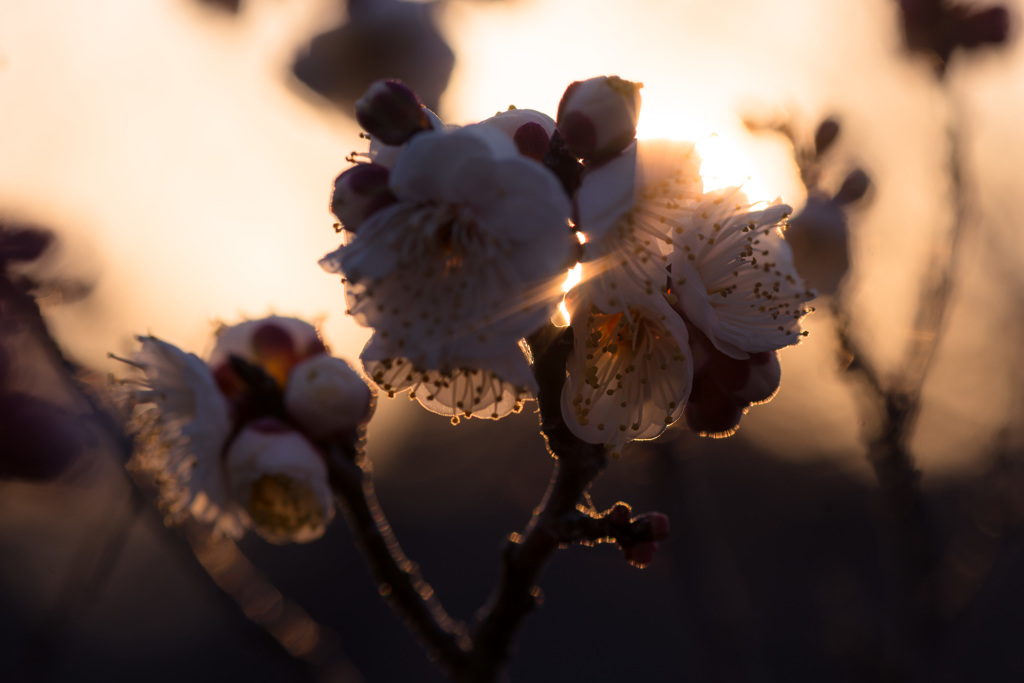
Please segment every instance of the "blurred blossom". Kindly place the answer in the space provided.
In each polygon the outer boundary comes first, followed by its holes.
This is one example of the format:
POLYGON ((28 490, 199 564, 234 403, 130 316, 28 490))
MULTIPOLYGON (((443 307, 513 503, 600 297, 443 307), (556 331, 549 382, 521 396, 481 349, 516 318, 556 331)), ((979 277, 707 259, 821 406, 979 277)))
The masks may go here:
POLYGON ((349 313, 375 333, 361 355, 368 374, 390 395, 406 390, 427 409, 454 417, 501 417, 518 408, 537 388, 519 341, 548 322, 561 298, 561 283, 577 246, 569 226, 570 204, 557 179, 547 169, 522 155, 500 126, 481 124, 449 130, 437 129, 416 135, 404 146, 389 175, 389 188, 398 201, 364 218, 356 235, 346 231, 344 244, 320 262, 327 271, 344 274, 349 313))
POLYGON ((275 543, 306 542, 319 538, 334 514, 331 491, 328 481, 326 464, 322 455, 301 433, 273 417, 262 417, 246 425, 231 442, 224 457, 224 464, 233 499, 243 504, 256 529, 267 540, 275 543))
POLYGON ((372 83, 381 79, 399 79, 417 92, 428 108, 436 110, 441 96, 448 84, 455 61, 455 55, 437 29, 433 3, 401 0, 350 0, 347 4, 348 20, 344 25, 314 38, 306 53, 300 56, 293 67, 294 74, 305 84, 347 112, 372 83))
POLYGON ((152 478, 159 488, 160 503, 172 520, 189 515, 213 526, 215 532, 238 538, 250 527, 272 543, 305 542, 319 537, 333 516, 323 456, 316 444, 319 439, 359 425, 369 418, 372 398, 366 385, 350 376, 324 375, 318 378, 317 393, 345 396, 331 405, 346 412, 327 417, 332 429, 317 423, 315 433, 304 431, 310 420, 304 409, 310 384, 307 377, 299 376, 297 389, 289 386, 306 364, 328 356, 315 327, 298 319, 275 316, 223 328, 208 362, 152 336, 140 338, 142 348, 129 362, 140 375, 124 382, 133 408, 132 428, 136 435, 136 450, 129 467, 152 478), (290 412, 289 405, 300 407, 297 415, 290 412), (294 399, 285 401, 290 390, 294 399))
POLYGON ((941 76, 952 53, 958 48, 973 49, 988 45, 997 46, 1008 41, 1010 30, 1010 15, 1008 9, 1001 5, 982 7, 945 0, 899 0, 903 34, 906 46, 910 51, 929 54, 935 58, 936 71, 941 76))
POLYGON ((786 231, 786 239, 792 249, 795 266, 808 285, 822 295, 830 295, 834 293, 845 276, 850 266, 847 221, 844 209, 835 200, 816 194, 810 194, 804 208, 791 219, 789 227, 786 231))

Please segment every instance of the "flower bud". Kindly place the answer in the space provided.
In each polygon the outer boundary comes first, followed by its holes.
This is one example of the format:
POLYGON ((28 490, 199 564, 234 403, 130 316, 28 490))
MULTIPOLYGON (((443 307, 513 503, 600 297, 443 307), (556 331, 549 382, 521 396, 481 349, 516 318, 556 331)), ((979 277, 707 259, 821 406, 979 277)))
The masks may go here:
POLYGON ((737 429, 743 414, 743 406, 729 393, 720 387, 712 379, 694 380, 690 396, 684 408, 684 415, 687 425, 701 436, 721 437, 731 435, 737 429))
POLYGON ((657 542, 652 541, 648 542, 640 542, 628 547, 623 548, 625 559, 638 568, 643 568, 649 565, 654 559, 659 547, 657 542))
POLYGON ((369 416, 372 396, 370 389, 360 376, 342 359, 320 354, 296 366, 292 371, 285 390, 284 400, 286 411, 312 438, 321 439, 352 428, 365 421, 369 416))
POLYGON ((860 169, 856 169, 848 174, 839 190, 833 198, 834 202, 843 207, 860 199, 865 195, 870 187, 870 179, 866 172, 860 169))
POLYGON ((380 80, 373 83, 362 97, 355 103, 356 117, 359 124, 373 137, 388 145, 401 145, 418 132, 430 129, 431 125, 421 102, 415 92, 400 82, 392 80, 380 80))
POLYGON ((618 526, 623 526, 630 522, 631 516, 631 509, 629 505, 620 501, 612 507, 608 513, 608 517, 611 522, 618 526))
POLYGON ((558 129, 569 148, 575 155, 586 160, 601 160, 611 157, 625 149, 635 137, 641 101, 639 91, 643 84, 627 81, 616 76, 594 78, 584 81, 572 83, 565 92, 559 104, 557 120, 558 129))
POLYGON ((330 208, 332 213, 346 230, 355 233, 362 222, 374 213, 396 201, 388 186, 390 171, 384 166, 372 163, 362 163, 351 167, 336 178, 330 208))
POLYGON ((846 215, 837 202, 818 196, 810 195, 806 205, 790 222, 785 234, 786 240, 792 251, 795 266, 808 286, 825 295, 835 292, 848 270, 850 265, 846 215))
POLYGON ((816 155, 820 156, 830 149, 840 132, 840 124, 833 118, 826 118, 818 127, 815 134, 814 142, 816 155))
POLYGON ((747 380, 743 386, 735 391, 733 395, 741 403, 747 405, 762 403, 766 402, 772 398, 778 390, 781 379, 781 366, 776 351, 767 351, 754 354, 745 362, 749 369, 747 380))
POLYGON ((272 543, 307 542, 320 538, 334 513, 326 466, 323 457, 307 439, 275 418, 262 418, 244 426, 227 449, 225 464, 228 485, 235 500, 249 515, 257 532, 272 543))
POLYGON ((646 524, 650 530, 650 536, 652 540, 659 541, 667 539, 670 531, 670 524, 668 516, 659 512, 651 512, 638 515, 634 522, 646 524))
POLYGON ((40 228, 19 226, 13 226, 9 229, 0 223, 0 264, 9 261, 27 262, 39 258, 53 242, 53 234, 40 228))
POLYGON ((1009 11, 1004 6, 995 6, 966 14, 956 27, 955 35, 959 43, 967 48, 973 48, 988 44, 995 45, 1005 43, 1009 37, 1010 25, 1010 18, 1009 11))
POLYGON ((8 478, 24 479, 30 481, 48 481, 56 478, 66 471, 86 450, 87 433, 83 426, 71 415, 57 406, 34 396, 18 392, 0 392, 0 482, 8 478))
POLYGON ((536 160, 541 161, 547 153, 550 145, 551 137, 555 130, 555 122, 547 115, 534 110, 510 108, 506 111, 500 112, 494 116, 481 122, 482 125, 499 129, 513 140, 522 155, 536 160))

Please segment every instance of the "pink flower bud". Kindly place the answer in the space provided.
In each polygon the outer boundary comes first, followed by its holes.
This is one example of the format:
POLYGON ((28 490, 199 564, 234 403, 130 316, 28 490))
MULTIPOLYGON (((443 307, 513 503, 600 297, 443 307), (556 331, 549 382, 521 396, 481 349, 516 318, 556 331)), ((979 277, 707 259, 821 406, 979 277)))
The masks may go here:
POLYGON ((286 411, 303 429, 307 434, 315 439, 321 439, 353 428, 369 418, 372 396, 370 389, 360 376, 342 359, 320 354, 296 366, 292 371, 285 389, 284 400, 286 411))
POLYGON ((1002 6, 996 6, 973 12, 967 13, 957 27, 955 33, 958 42, 966 48, 973 48, 983 45, 990 44, 994 45, 1004 43, 1009 36, 1010 26, 1010 16, 1008 10, 1002 6))
POLYGON ((652 563, 659 548, 659 544, 653 540, 649 542, 641 542, 625 548, 623 550, 626 560, 635 566, 644 568, 652 563))
POLYGON ((866 172, 860 169, 856 169, 848 174, 839 190, 833 198, 834 202, 841 206, 843 206, 861 199, 867 192, 870 187, 870 179, 866 172))
POLYGON ((323 457, 306 438, 275 418, 262 418, 246 425, 233 440, 227 450, 225 461, 226 477, 232 496, 251 518, 257 532, 272 543, 307 542, 320 537, 334 514, 332 493, 328 483, 327 470, 323 457))
POLYGON ((400 82, 392 80, 381 80, 373 83, 355 105, 357 121, 371 136, 388 145, 401 145, 418 132, 430 129, 431 125, 419 98, 412 90, 400 82))
POLYGON ((731 435, 740 423, 744 407, 729 393, 721 388, 711 379, 695 380, 690 396, 684 408, 684 416, 688 426, 702 436, 720 437, 731 435))
POLYGON ((354 233, 362 222, 374 213, 396 201, 388 186, 390 171, 384 166, 371 163, 361 163, 350 168, 338 176, 335 180, 330 209, 345 229, 354 233))
POLYGON ((9 261, 32 261, 40 257, 49 247, 53 241, 53 234, 40 228, 16 225, 8 227, 0 223, 0 264, 9 261))
POLYGON ((616 76, 594 78, 584 81, 572 83, 565 92, 559 104, 557 120, 558 129, 569 148, 575 155, 586 160, 601 160, 611 157, 625 149, 635 137, 641 101, 639 91, 643 84, 627 81, 616 76))
POLYGON ((749 368, 749 372, 746 383, 733 393, 738 402, 747 405, 766 402, 772 398, 777 391, 781 380, 781 368, 777 353, 773 351, 767 351, 762 353, 752 354, 749 360, 745 361, 749 368))
POLYGON ((0 392, 0 482, 7 478, 25 479, 31 481, 45 481, 55 479, 67 470, 83 453, 86 447, 88 432, 74 417, 57 406, 37 397, 19 392, 0 392))
POLYGON ((629 522, 631 518, 631 509, 629 505, 621 502, 614 505, 608 513, 609 521, 618 526, 623 526, 629 522))
POLYGON ((547 115, 534 110, 511 108, 506 111, 500 112, 494 116, 481 122, 484 126, 498 129, 511 138, 522 155, 540 161, 544 158, 548 151, 551 138, 555 130, 555 122, 547 115))
POLYGON ((838 136, 840 131, 840 124, 833 118, 826 118, 818 127, 816 131, 814 140, 815 146, 815 153, 819 156, 825 153, 832 145, 838 136))
POLYGON ((649 526, 651 539, 655 541, 660 541, 668 538, 670 530, 670 522, 668 516, 659 512, 649 512, 638 516, 634 522, 643 523, 649 526))
POLYGON ((543 160, 550 143, 550 136, 541 124, 534 122, 529 122, 520 126, 514 133, 513 139, 520 153, 525 156, 539 161, 543 160))

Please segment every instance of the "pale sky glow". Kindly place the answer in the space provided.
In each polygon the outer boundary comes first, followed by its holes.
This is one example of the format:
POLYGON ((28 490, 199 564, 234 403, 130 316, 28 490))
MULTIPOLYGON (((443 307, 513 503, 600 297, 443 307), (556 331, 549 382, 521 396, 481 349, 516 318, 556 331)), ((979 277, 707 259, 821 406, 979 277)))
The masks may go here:
MULTIPOLYGON (((50 325, 74 358, 101 370, 115 369, 106 352, 131 353, 133 334, 152 333, 191 350, 205 351, 215 322, 274 313, 324 319, 326 335, 338 353, 355 357, 370 334, 346 316, 342 284, 317 266, 318 259, 339 245, 328 203, 333 178, 347 167, 345 155, 365 146, 352 119, 289 79, 289 66, 299 46, 342 19, 336 0, 246 0, 241 17, 231 20, 190 0, 37 0, 0 3, 0 205, 8 217, 51 225, 63 239, 63 251, 50 260, 63 274, 95 281, 95 294, 79 305, 47 307, 50 325)), ((447 1, 440 10, 441 27, 459 60, 438 112, 447 123, 468 124, 514 105, 553 114, 568 83, 603 74, 644 82, 639 137, 690 140, 697 145, 706 189, 740 185, 752 202, 781 199, 799 211, 805 199, 788 144, 776 136, 754 136, 739 119, 748 113, 791 114, 795 131, 807 133, 826 115, 845 116, 828 186, 835 189, 844 169, 861 165, 877 182, 854 246, 866 270, 856 275, 855 303, 864 309, 863 332, 885 367, 898 359, 911 324, 916 286, 928 263, 921 251, 923 233, 947 226, 945 156, 944 108, 928 69, 899 55, 891 0, 728 0, 513 0, 494 2, 447 1)), ((786 379, 779 397, 745 419, 744 435, 757 436, 761 419, 779 452, 835 453, 855 451, 858 425, 849 420, 849 392, 835 376, 829 333, 811 316, 807 348, 783 357, 786 379), (779 427, 763 415, 813 416, 813 430, 798 416, 779 427)), ((966 138, 973 166, 1001 170, 988 186, 985 214, 1015 216, 1016 177, 1009 165, 1022 154, 1016 116, 1024 99, 1024 53, 1015 46, 1002 67, 956 82, 978 123, 966 138)), ((937 380, 935 393, 971 426, 999 417, 975 398, 974 387, 943 392, 937 380)), ((951 325, 947 355, 962 360, 988 337, 972 331, 986 326, 975 306, 970 324, 951 325)), ((950 461, 973 448, 968 428, 950 437, 951 420, 920 436, 950 461)), ((1002 374, 958 373, 939 364, 942 381, 993 384, 1002 374)), ((998 288, 979 281, 973 285, 984 296, 998 288)))

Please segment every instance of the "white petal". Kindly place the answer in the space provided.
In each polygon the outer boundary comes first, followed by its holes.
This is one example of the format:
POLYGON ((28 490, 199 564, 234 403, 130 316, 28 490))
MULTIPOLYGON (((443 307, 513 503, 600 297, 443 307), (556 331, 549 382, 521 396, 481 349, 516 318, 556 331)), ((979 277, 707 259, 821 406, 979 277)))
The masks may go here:
POLYGON ((578 209, 578 229, 586 234, 588 239, 597 241, 603 238, 620 219, 632 209, 634 202, 634 192, 637 155, 637 145, 635 141, 621 153, 608 162, 595 169, 585 173, 576 197, 578 209))
POLYGON ((568 365, 569 374, 562 395, 562 412, 570 429, 580 438, 591 443, 603 444, 616 451, 631 440, 655 438, 680 417, 692 386, 693 364, 689 355, 687 331, 682 319, 663 301, 661 306, 649 306, 649 299, 638 302, 642 307, 630 307, 621 312, 605 314, 585 298, 580 301, 572 320, 575 340, 574 350, 568 365))

